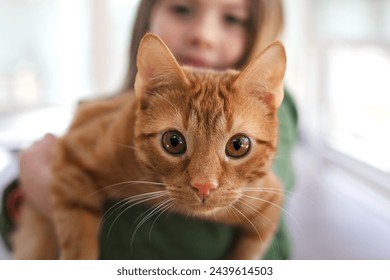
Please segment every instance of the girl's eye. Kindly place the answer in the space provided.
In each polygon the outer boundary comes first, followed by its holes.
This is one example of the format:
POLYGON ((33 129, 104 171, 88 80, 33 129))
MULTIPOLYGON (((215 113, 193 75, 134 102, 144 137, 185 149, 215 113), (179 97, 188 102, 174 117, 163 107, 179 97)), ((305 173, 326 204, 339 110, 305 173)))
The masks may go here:
POLYGON ((242 19, 238 17, 233 15, 228 14, 224 16, 224 20, 226 24, 233 25, 239 25, 241 26, 245 25, 245 20, 242 19))
POLYGON ((162 145, 166 152, 167 152, 172 155, 180 155, 185 153, 186 151, 186 141, 184 137, 180 132, 176 131, 166 131, 162 136, 161 141, 162 145))
POLYGON ((248 154, 249 150, 250 150, 251 144, 250 138, 246 136, 241 134, 238 134, 230 138, 226 146, 225 151, 226 155, 233 158, 240 158, 248 154))
POLYGON ((171 9, 174 14, 182 16, 186 16, 190 14, 191 12, 191 11, 190 7, 183 5, 177 4, 172 6, 171 9))

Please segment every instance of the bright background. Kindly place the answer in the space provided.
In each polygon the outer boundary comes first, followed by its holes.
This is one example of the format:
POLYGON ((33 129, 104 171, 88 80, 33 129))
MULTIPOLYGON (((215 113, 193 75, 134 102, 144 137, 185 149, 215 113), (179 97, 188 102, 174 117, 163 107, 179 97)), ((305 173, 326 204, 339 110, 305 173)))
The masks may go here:
MULTIPOLYGON (((300 117, 300 143, 294 156, 297 184, 287 203, 288 219, 294 247, 293 257, 299 259, 367 259, 390 258, 390 99, 390 0, 285 0, 286 29, 284 39, 288 54, 288 66, 286 84, 296 99, 300 117)), ((74 107, 79 99, 97 95, 114 94, 122 85, 126 69, 128 46, 137 0, 0 0, 0 149, 15 151, 47 132, 62 133, 69 121, 74 107)), ((9 159, 0 155, 0 180, 9 176, 5 168, 9 159)))

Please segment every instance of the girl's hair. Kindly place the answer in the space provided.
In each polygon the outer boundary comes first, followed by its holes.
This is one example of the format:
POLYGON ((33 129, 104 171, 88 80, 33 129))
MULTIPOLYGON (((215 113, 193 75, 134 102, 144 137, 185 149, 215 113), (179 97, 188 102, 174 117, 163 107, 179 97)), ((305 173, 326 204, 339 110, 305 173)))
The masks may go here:
MULTIPOLYGON (((237 69, 244 67, 250 59, 260 53, 263 49, 274 41, 278 39, 282 32, 284 22, 283 17, 282 0, 249 0, 249 20, 247 26, 248 38, 246 51, 244 52, 244 56, 235 67, 237 69)), ((124 88, 124 90, 130 90, 134 88, 135 77, 137 72, 136 60, 139 44, 142 38, 149 30, 149 24, 152 10, 158 0, 141 0, 139 6, 132 34, 129 55, 128 71, 126 77, 124 88)))

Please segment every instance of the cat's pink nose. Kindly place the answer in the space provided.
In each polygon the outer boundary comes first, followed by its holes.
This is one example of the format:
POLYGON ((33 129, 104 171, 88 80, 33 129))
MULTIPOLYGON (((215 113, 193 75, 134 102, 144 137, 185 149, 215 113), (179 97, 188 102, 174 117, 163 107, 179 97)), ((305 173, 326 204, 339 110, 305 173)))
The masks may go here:
POLYGON ((192 187, 197 190, 197 193, 199 197, 203 200, 209 196, 210 195, 210 191, 217 188, 217 184, 208 182, 204 183, 194 182, 193 184, 192 182, 192 187))

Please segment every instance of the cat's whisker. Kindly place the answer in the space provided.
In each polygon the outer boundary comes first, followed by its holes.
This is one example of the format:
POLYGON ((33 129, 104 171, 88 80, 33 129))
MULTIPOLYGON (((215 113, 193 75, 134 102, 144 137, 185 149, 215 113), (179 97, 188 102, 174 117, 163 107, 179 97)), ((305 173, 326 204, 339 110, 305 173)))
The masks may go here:
POLYGON ((268 223, 272 225, 274 230, 275 230, 276 232, 277 228, 275 224, 271 222, 271 220, 267 218, 267 216, 262 213, 253 207, 253 206, 246 202, 242 200, 239 200, 238 203, 241 203, 239 204, 243 205, 249 209, 260 215, 261 217, 262 218, 268 222, 268 223))
POLYGON ((241 188, 242 190, 251 191, 266 190, 271 190, 278 191, 282 193, 287 192, 291 192, 293 191, 288 191, 279 189, 271 188, 261 188, 257 187, 255 188, 251 187, 253 188, 241 188))
POLYGON ((216 216, 216 213, 214 212, 212 212, 212 214, 214 218, 215 222, 218 222, 218 220, 216 216))
MULTIPOLYGON (((277 224, 276 224, 273 222, 265 215, 248 203, 242 200, 241 200, 237 203, 239 203, 245 207, 258 214, 262 217, 260 218, 263 219, 270 225, 271 225, 275 233, 278 229, 277 224)), ((275 239, 277 243, 277 246, 280 247, 280 245, 277 239, 275 239)))
POLYGON ((140 197, 138 199, 130 198, 128 202, 124 203, 127 204, 131 204, 121 211, 114 220, 111 224, 111 225, 108 232, 109 234, 111 232, 112 228, 116 222, 123 213, 127 211, 131 208, 142 203, 159 198, 165 196, 165 191, 159 191, 162 193, 156 193, 158 194, 153 193, 148 195, 149 194, 141 194, 140 197), (141 195, 144 195, 143 198, 141 195), (134 202, 135 200, 135 203, 131 203, 134 202))
POLYGON ((292 220, 297 226, 297 227, 301 229, 301 227, 295 218, 284 208, 272 202, 265 199, 264 199, 257 197, 247 195, 243 194, 241 195, 244 197, 245 197, 256 200, 263 202, 264 202, 278 208, 279 209, 289 216, 292 220))
POLYGON ((283 190, 277 190, 270 188, 266 189, 268 188, 243 188, 240 190, 247 192, 260 192, 269 193, 280 194, 284 194, 286 198, 291 198, 289 197, 295 196, 301 198, 305 200, 309 203, 311 202, 311 199, 308 197, 300 194, 295 191, 290 191, 286 190, 282 191, 283 190))
POLYGON ((254 229, 258 235, 261 240, 262 240, 261 234, 259 232, 255 226, 246 215, 239 210, 233 205, 231 205, 232 209, 238 213, 248 221, 254 229))
POLYGON ((151 192, 140 194, 135 195, 130 197, 125 200, 127 200, 125 204, 130 204, 131 207, 139 204, 152 199, 162 197, 166 195, 166 192, 164 191, 154 191, 156 192, 151 192), (133 203, 134 202, 136 203, 133 203))
POLYGON ((131 249, 133 244, 133 243, 135 236, 135 235, 141 226, 150 218, 155 214, 159 212, 161 208, 163 208, 167 204, 172 202, 172 200, 171 198, 167 198, 167 199, 159 203, 150 209, 146 210, 143 214, 140 215, 146 215, 142 219, 137 225, 133 232, 131 240, 131 249))
POLYGON ((239 190, 247 192, 263 192, 279 194, 291 193, 293 192, 286 191, 270 188, 242 188, 239 190))
POLYGON ((240 190, 243 192, 255 192, 266 193, 281 194, 285 196, 293 195, 295 193, 291 191, 285 191, 276 189, 268 188, 241 188, 240 190))
POLYGON ((119 143, 115 143, 115 145, 125 148, 131 149, 132 150, 136 150, 136 147, 134 146, 132 146, 124 144, 119 143))
POLYGON ((141 201, 138 201, 138 202, 128 206, 129 207, 127 207, 122 211, 121 211, 111 224, 109 229, 108 231, 108 235, 107 239, 108 238, 116 222, 123 213, 127 211, 134 206, 141 203, 158 198, 160 197, 150 197, 152 198, 145 199, 141 201))
POLYGON ((140 184, 146 184, 153 185, 164 186, 165 188, 165 184, 157 182, 153 182, 141 181, 133 181, 133 183, 126 185, 122 187, 118 190, 117 191, 117 192, 121 192, 121 191, 129 186, 140 184))
POLYGON ((154 220, 151 226, 149 233, 149 241, 151 244, 151 238, 152 230, 155 224, 159 217, 175 204, 175 201, 172 199, 170 199, 170 203, 169 204, 165 206, 160 209, 160 213, 158 215, 154 220))
POLYGON ((229 211, 230 211, 236 216, 237 220, 241 222, 241 219, 237 214, 232 207, 232 205, 231 205, 226 209, 229 211))
POLYGON ((129 205, 124 210, 121 211, 111 224, 109 229, 107 238, 108 238, 113 227, 115 223, 121 215, 135 205, 142 203, 146 201, 158 198, 164 195, 161 194, 139 194, 141 195, 137 195, 137 197, 130 198, 126 198, 118 202, 114 205, 109 208, 104 215, 104 217, 101 223, 105 223, 115 212, 117 208, 118 210, 120 207, 124 207, 125 205, 129 205), (129 204, 133 202, 137 202, 131 205, 130 206, 129 204))
POLYGON ((251 196, 243 194, 241 195, 244 197, 246 197, 252 199, 258 200, 274 206, 275 207, 276 207, 284 212, 288 215, 290 215, 290 213, 282 207, 272 202, 265 199, 259 198, 260 197, 251 196))
POLYGON ((127 203, 128 199, 127 198, 123 198, 125 199, 122 199, 117 202, 108 209, 107 209, 103 215, 101 220, 101 224, 104 224, 106 221, 113 213, 116 209, 113 208, 117 208, 121 207, 127 203))
POLYGON ((98 190, 89 194, 90 196, 114 187, 119 187, 117 186, 125 185, 124 187, 122 186, 121 190, 126 187, 135 185, 140 184, 148 184, 153 185, 162 186, 166 187, 164 183, 150 181, 134 180, 128 180, 130 181, 126 181, 117 183, 101 188, 98 190), (124 184, 128 184, 126 185, 124 184))
MULTIPOLYGON (((137 224, 139 223, 139 219, 140 221, 144 215, 146 215, 147 212, 151 211, 155 208, 159 206, 161 202, 160 202, 156 205, 155 205, 148 209, 138 216, 136 220, 134 221, 132 226, 134 227, 136 223, 137 224)), ((161 197, 163 197, 162 195, 161 197)))
MULTIPOLYGON (((262 213, 258 210, 257 210, 248 203, 245 202, 241 200, 241 201, 238 202, 240 203, 252 211, 253 211, 258 214, 270 224, 275 232, 279 229, 278 228, 276 224, 271 221, 271 220, 267 218, 267 216, 262 213)), ((275 240, 278 247, 280 248, 280 244, 277 238, 273 239, 275 240)), ((272 246, 274 242, 272 242, 271 244, 272 246)))
POLYGON ((116 209, 113 208, 117 208, 122 207, 125 205, 137 200, 142 200, 143 198, 157 196, 155 197, 159 197, 159 194, 165 193, 165 191, 154 191, 156 192, 151 192, 139 194, 133 196, 129 198, 128 197, 123 199, 119 201, 113 205, 107 210, 105 212, 103 216, 103 220, 102 223, 103 223, 113 214, 116 209), (108 217, 107 215, 108 213, 108 217))

